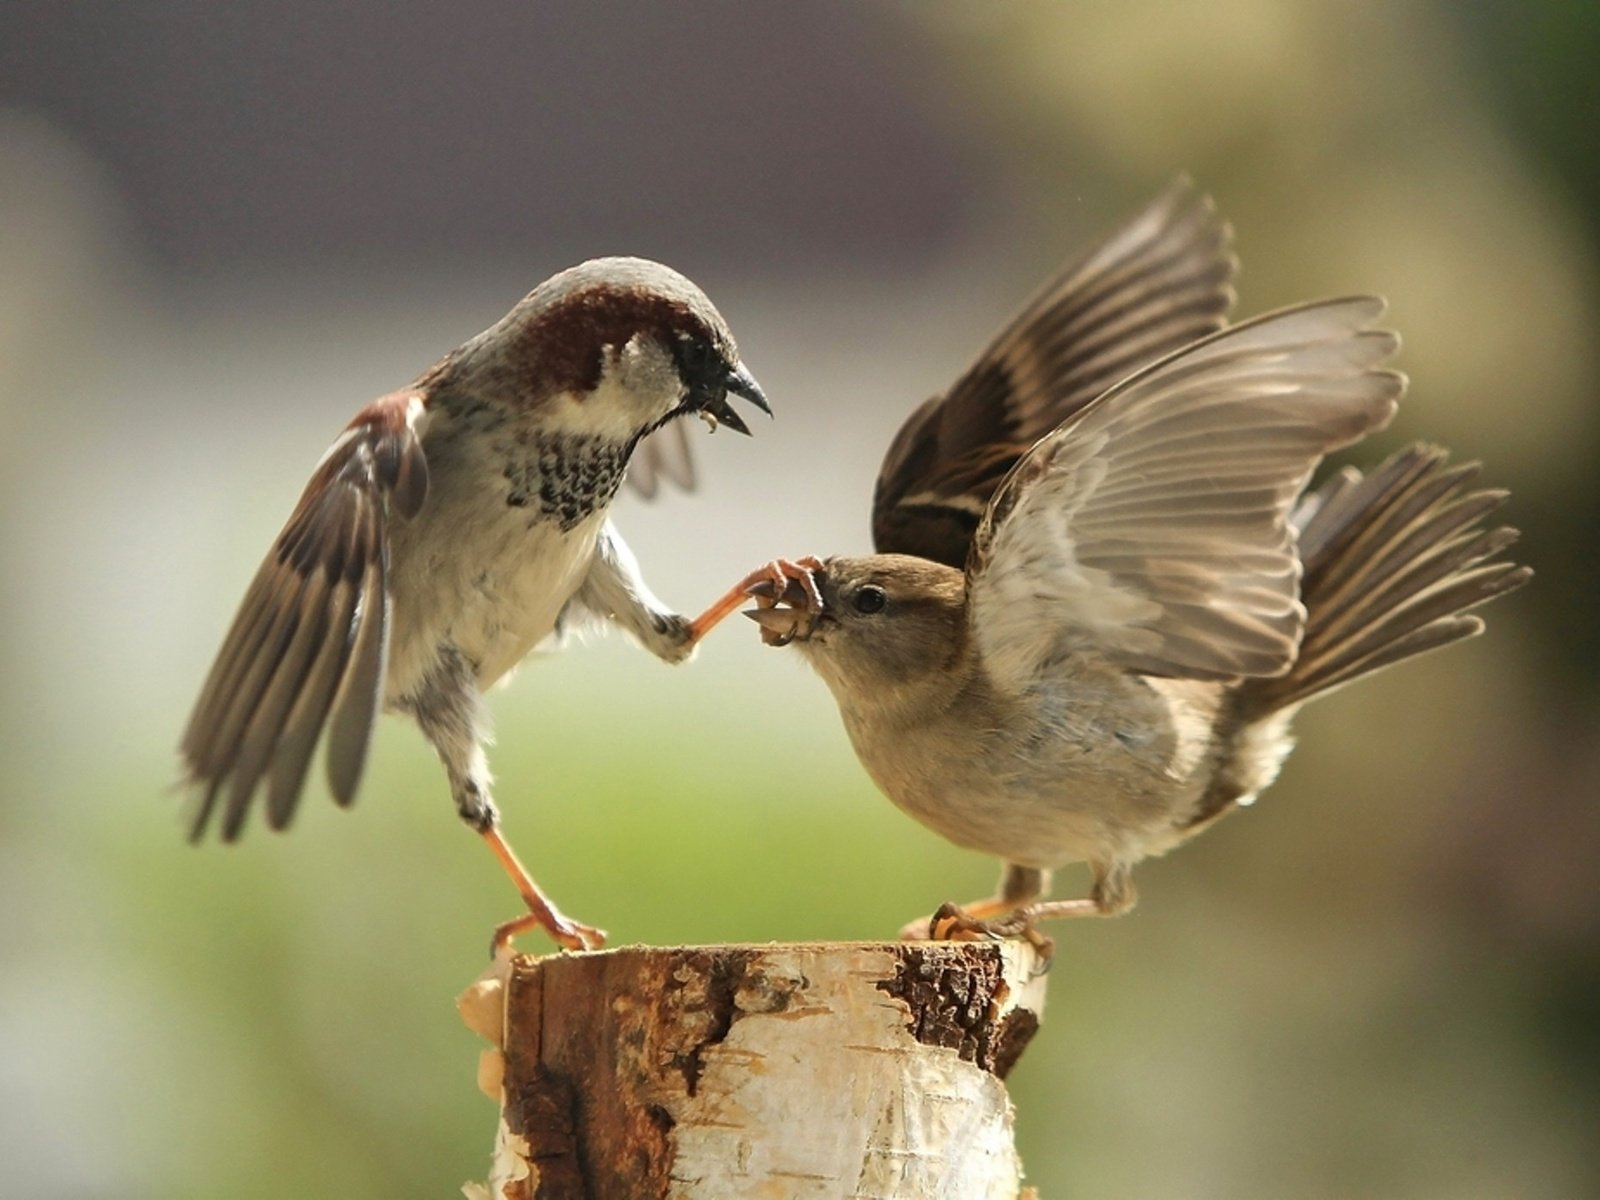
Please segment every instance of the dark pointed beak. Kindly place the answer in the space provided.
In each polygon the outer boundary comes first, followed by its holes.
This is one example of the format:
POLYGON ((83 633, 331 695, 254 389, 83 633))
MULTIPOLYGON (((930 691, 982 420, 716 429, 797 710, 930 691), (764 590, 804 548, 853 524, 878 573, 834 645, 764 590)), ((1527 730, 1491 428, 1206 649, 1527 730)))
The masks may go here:
POLYGON ((728 372, 721 389, 712 393, 701 407, 701 411, 709 415, 716 425, 724 425, 747 436, 751 435, 751 430, 729 403, 728 396, 738 396, 749 401, 771 417, 772 410, 760 385, 743 364, 736 364, 728 372))

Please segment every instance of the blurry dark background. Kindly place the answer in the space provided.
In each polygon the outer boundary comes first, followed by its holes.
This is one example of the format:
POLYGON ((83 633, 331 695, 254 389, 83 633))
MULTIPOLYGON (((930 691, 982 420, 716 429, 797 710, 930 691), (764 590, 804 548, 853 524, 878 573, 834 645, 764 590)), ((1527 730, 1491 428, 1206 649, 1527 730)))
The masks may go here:
MULTIPOLYGON (((1386 293, 1414 387, 1398 421, 1357 462, 1418 436, 1445 443, 1508 487, 1536 584, 1490 610, 1490 636, 1344 691, 1301 716, 1301 748, 1260 806, 1140 874, 1142 907, 1126 920, 1061 928, 1046 1026, 1013 1078, 1023 1159, 1045 1197, 1569 1197, 1600 1193, 1600 717, 1597 236, 1600 232, 1600 6, 1533 0, 1465 5, 1268 0, 1036 3, 564 5, 9 3, 0 5, 0 607, 0 1110, 6 1191, 48 1196, 444 1196, 485 1171, 495 1112, 472 1084, 478 1048, 451 1008, 517 897, 452 813, 439 770, 415 731, 388 720, 355 813, 310 796, 293 835, 192 850, 180 838, 173 744, 242 588, 323 448, 355 409, 488 323, 546 274, 595 253, 646 253, 683 268, 715 298, 779 411, 754 440, 695 437, 706 484, 696 496, 626 504, 620 520, 660 594, 691 611, 772 553, 862 551, 876 459, 908 407, 950 381, 1017 302, 1070 251, 1188 169, 1237 226, 1243 314, 1333 291, 1386 293)), ((855 763, 824 687, 735 621, 677 673, 612 637, 531 665, 495 699, 499 793, 512 837, 564 905, 629 942, 880 937, 943 899, 984 895, 996 865, 943 844, 881 799, 855 763)))

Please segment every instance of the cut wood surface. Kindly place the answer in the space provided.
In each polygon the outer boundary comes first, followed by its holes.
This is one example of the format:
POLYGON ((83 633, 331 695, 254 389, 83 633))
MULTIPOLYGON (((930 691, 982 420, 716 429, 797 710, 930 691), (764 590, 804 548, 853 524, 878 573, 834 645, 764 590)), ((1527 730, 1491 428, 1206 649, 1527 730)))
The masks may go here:
POLYGON ((1026 942, 785 944, 662 948, 628 947, 599 953, 503 958, 460 998, 463 1017, 495 1046, 484 1053, 479 1083, 502 1107, 489 1181, 466 1187, 467 1196, 507 1200, 612 1200, 859 1197, 958 1200, 1012 1200, 1024 1194, 1012 1132, 1012 1109, 1002 1081, 1038 1027, 1045 993, 1041 960, 1026 942))

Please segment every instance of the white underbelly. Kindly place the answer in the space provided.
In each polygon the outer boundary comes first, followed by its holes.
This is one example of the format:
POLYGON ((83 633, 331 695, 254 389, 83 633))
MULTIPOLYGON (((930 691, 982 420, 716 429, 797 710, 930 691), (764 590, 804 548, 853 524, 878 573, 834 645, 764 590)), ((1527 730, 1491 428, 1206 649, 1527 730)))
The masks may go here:
POLYGON ((565 533, 552 521, 529 522, 525 509, 507 508, 488 523, 475 523, 469 534, 444 528, 430 529, 396 548, 392 574, 394 609, 386 700, 391 703, 411 692, 434 665, 443 646, 452 646, 475 665, 478 686, 484 690, 505 676, 553 631, 562 609, 581 584, 589 566, 605 514, 599 511, 565 533))
POLYGON ((478 664, 478 687, 486 689, 507 675, 553 632, 562 609, 581 584, 590 562, 604 514, 597 514, 569 532, 561 533, 554 523, 542 524, 528 536, 529 552, 502 574, 474 588, 451 630, 451 639, 470 660, 478 664))

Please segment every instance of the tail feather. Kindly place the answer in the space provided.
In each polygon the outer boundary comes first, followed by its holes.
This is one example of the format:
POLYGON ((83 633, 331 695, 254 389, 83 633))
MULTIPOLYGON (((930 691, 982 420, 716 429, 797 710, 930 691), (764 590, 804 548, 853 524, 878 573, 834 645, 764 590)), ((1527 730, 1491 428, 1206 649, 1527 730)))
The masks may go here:
POLYGON ((1347 468, 1302 501, 1294 516, 1304 570, 1301 593, 1308 617, 1295 665, 1283 676, 1245 681, 1239 694, 1248 712, 1256 716, 1292 706, 1380 668, 1480 633, 1484 623, 1468 611, 1527 582, 1530 568, 1492 559, 1516 541, 1517 531, 1508 527, 1484 529, 1478 525, 1505 501, 1505 491, 1489 489, 1470 490, 1479 470, 1476 464, 1448 468, 1444 450, 1416 444, 1397 453, 1368 476, 1347 468))
MULTIPOLYGON (((1482 567, 1474 565, 1516 540, 1516 530, 1501 528, 1475 536, 1411 549, 1412 558, 1390 576, 1371 580, 1366 590, 1353 597, 1348 592, 1326 604, 1327 621, 1318 629, 1320 647, 1340 643, 1342 639, 1369 641, 1401 620, 1416 617, 1412 625, 1459 612, 1483 602, 1497 591, 1473 598, 1480 585, 1489 586, 1490 577, 1516 570, 1511 563, 1492 563, 1482 567), (1384 614, 1374 622, 1374 613, 1384 614)), ((1398 559, 1408 548, 1397 545, 1392 554, 1398 559)), ((1300 656, 1311 664, 1303 644, 1300 656)))

